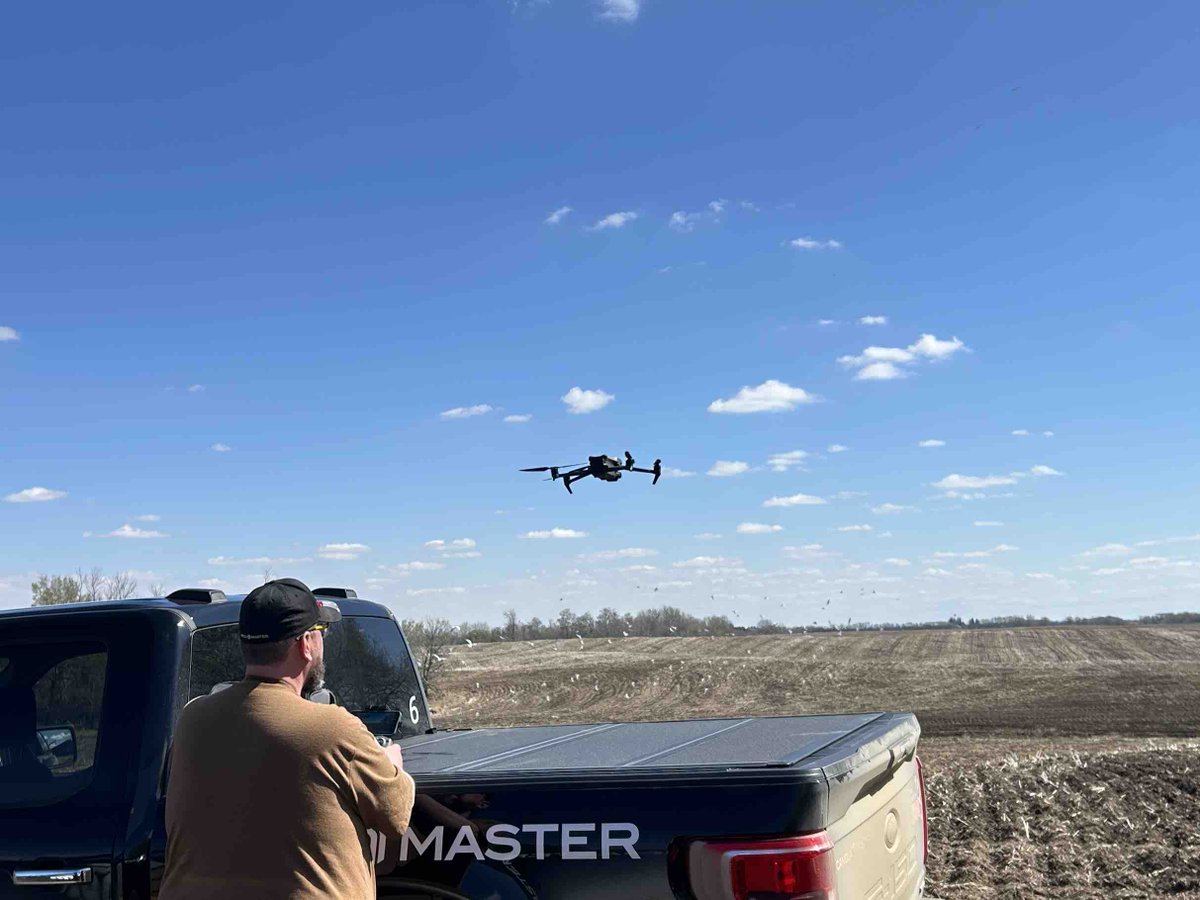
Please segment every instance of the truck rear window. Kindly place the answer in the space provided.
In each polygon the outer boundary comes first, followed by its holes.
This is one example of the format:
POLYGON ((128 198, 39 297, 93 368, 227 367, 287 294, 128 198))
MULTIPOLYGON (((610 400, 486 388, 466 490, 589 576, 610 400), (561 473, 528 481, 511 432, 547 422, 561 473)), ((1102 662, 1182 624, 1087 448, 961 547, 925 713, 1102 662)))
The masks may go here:
MULTIPOLYGON (((326 685, 334 694, 337 703, 360 717, 374 733, 405 736, 424 732, 430 725, 418 679, 398 627, 390 618, 349 616, 332 626, 325 635, 326 685)), ((219 685, 241 680, 245 674, 237 625, 220 625, 196 630, 192 640, 191 698, 208 694, 219 685)))
POLYGON ((108 656, 105 647, 94 643, 38 643, 0 645, 0 806, 36 806, 56 802, 82 790, 91 782, 100 735, 108 656))

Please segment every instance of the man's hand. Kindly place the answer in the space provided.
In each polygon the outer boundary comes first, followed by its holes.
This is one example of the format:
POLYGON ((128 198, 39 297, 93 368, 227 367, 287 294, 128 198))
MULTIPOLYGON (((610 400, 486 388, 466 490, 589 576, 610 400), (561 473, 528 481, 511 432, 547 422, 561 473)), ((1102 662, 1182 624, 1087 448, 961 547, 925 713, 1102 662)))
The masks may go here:
POLYGON ((398 770, 403 770, 403 762, 401 749, 398 743, 392 743, 383 749, 388 758, 393 762, 398 770))

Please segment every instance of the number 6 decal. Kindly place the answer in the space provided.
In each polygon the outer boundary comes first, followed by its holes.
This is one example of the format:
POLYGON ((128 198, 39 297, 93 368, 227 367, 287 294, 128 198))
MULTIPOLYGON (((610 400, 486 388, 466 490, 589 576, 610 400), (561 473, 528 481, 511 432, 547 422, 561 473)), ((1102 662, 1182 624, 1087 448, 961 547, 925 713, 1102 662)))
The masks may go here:
POLYGON ((416 703, 416 699, 415 695, 410 696, 409 713, 411 721, 414 725, 418 724, 420 716, 419 710, 416 703))

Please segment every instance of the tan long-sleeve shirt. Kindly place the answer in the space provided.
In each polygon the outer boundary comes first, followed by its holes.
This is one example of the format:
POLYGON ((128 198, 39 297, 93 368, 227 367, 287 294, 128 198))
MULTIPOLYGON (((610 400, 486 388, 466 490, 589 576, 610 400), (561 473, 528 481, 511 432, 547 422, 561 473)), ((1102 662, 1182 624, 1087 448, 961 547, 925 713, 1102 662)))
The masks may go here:
POLYGON ((184 709, 175 732, 166 805, 167 855, 160 900, 234 900, 240 898, 303 900, 375 900, 375 880, 368 828, 397 839, 407 827, 415 795, 413 778, 393 765, 361 721, 340 707, 311 703, 283 683, 248 678, 219 693, 196 699, 184 709))

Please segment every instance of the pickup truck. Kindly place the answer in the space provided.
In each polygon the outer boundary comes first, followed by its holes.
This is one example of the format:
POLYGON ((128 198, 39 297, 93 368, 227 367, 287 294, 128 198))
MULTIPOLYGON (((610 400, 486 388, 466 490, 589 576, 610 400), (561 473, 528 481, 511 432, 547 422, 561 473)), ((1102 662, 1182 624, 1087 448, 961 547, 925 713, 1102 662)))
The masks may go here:
MULTIPOLYGON (((326 633, 328 688, 309 699, 338 703, 357 715, 382 743, 398 741, 419 790, 410 828, 401 839, 371 834, 378 896, 400 900, 606 898, 633 900, 907 900, 923 894, 927 836, 916 717, 904 712, 444 730, 431 726, 426 697, 402 630, 388 607, 354 597, 349 589, 326 589, 321 600, 338 603, 344 618, 326 633)), ((0 899, 155 898, 165 862, 164 806, 173 726, 186 703, 243 676, 237 625, 240 599, 202 590, 183 590, 166 599, 115 601, 0 611, 0 899)))

